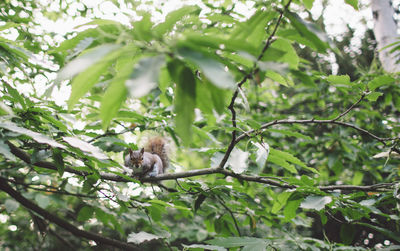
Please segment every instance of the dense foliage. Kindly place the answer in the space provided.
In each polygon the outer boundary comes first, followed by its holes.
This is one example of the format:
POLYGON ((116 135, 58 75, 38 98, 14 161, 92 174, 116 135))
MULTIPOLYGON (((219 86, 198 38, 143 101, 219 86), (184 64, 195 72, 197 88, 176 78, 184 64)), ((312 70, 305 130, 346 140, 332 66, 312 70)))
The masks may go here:
MULTIPOLYGON (((188 5, 171 12, 162 20, 151 16, 161 12, 156 7, 135 2, 114 3, 131 21, 126 23, 108 19, 95 19, 79 27, 79 31, 61 35, 46 30, 37 20, 38 15, 54 20, 63 20, 69 17, 93 17, 95 8, 77 0, 53 2, 48 10, 47 1, 4 1, 0 3, 0 64, 1 84, 0 107, 0 249, 17 250, 89 249, 176 250, 362 250, 385 247, 389 250, 400 249, 400 187, 399 178, 400 92, 398 75, 383 72, 374 58, 374 48, 363 43, 361 55, 342 49, 350 44, 351 31, 340 41, 330 39, 309 15, 314 0, 204 1, 199 6, 188 5), (161 135, 169 141, 171 162, 166 174, 140 179, 128 176, 123 170, 123 157, 128 148, 137 149, 152 135, 161 135), (331 73, 328 55, 336 55, 340 74, 331 73), (70 85, 71 93, 65 105, 51 95, 60 92, 59 100, 70 85), (245 1, 249 8, 245 15, 239 11, 245 1), (59 11, 51 11, 56 4, 59 11)), ((347 4, 358 10, 358 1, 346 0, 347 4)), ((364 41, 373 39, 369 34, 364 41)))

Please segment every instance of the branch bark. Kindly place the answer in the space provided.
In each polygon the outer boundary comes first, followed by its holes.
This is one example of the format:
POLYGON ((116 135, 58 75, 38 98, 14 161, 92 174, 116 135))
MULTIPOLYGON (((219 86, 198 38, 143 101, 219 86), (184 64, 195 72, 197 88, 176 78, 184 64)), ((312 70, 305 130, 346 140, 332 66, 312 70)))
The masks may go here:
POLYGON ((78 237, 82 237, 99 243, 112 246, 126 250, 141 250, 136 247, 125 242, 105 237, 98 234, 82 230, 69 223, 69 222, 51 213, 40 207, 36 204, 22 196, 19 192, 12 188, 8 183, 6 179, 0 177, 0 190, 5 192, 26 208, 36 213, 44 218, 49 221, 54 223, 60 227, 70 232, 74 235, 78 237))
MULTIPOLYGON (((237 128, 236 121, 236 112, 234 107, 236 99, 239 93, 240 89, 245 82, 253 77, 259 70, 257 67, 257 62, 261 60, 264 54, 270 46, 281 22, 284 14, 288 9, 292 1, 293 0, 289 0, 282 10, 281 9, 280 14, 272 32, 268 37, 262 50, 260 54, 258 55, 257 60, 254 64, 253 68, 250 73, 246 74, 243 78, 237 85, 237 87, 232 97, 228 108, 231 112, 231 119, 233 128, 237 128)), ((232 135, 230 143, 218 167, 218 168, 223 169, 230 155, 236 144, 237 136, 237 131, 233 130, 231 135, 232 135)))
MULTIPOLYGON (((287 183, 282 179, 277 177, 276 179, 270 177, 256 176, 242 174, 238 174, 226 169, 216 167, 214 168, 207 168, 175 173, 166 173, 153 177, 145 177, 140 180, 142 182, 155 182, 165 180, 175 180, 181 178, 186 178, 205 175, 216 174, 220 174, 232 177, 241 180, 263 184, 286 189, 294 189, 298 187, 287 183)), ((381 191, 385 189, 390 189, 395 183, 381 183, 367 186, 338 185, 318 186, 319 190, 326 191, 340 190, 345 191, 381 191)), ((11 152, 17 157, 29 164, 31 163, 30 155, 12 144, 8 142, 11 152)), ((118 175, 110 173, 101 172, 100 176, 102 180, 106 180, 118 182, 130 182, 130 181, 118 175)), ((44 161, 33 164, 39 167, 53 170, 57 170, 57 167, 52 162, 42 162, 44 161)), ((70 172, 82 176, 87 176, 92 173, 77 171, 71 168, 65 168, 65 172, 70 172)))

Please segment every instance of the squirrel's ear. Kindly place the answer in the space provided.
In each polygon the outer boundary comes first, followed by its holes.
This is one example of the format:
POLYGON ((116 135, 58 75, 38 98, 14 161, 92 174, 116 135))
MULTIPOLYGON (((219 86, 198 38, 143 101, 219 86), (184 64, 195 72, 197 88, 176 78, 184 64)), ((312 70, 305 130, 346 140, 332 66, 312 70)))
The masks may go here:
POLYGON ((140 153, 143 154, 144 152, 144 148, 141 148, 140 153))
POLYGON ((133 151, 130 147, 129 149, 129 154, 132 155, 133 153, 133 151))

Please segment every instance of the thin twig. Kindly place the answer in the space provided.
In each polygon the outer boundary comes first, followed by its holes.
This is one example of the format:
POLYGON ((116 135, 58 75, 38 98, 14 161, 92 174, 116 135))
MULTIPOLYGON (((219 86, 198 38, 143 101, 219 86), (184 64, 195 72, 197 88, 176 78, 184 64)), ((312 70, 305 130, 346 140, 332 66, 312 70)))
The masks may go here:
MULTIPOLYGON (((236 119, 237 114, 234 108, 235 102, 237 97, 239 93, 239 90, 244 83, 249 79, 250 79, 258 72, 259 68, 257 67, 257 63, 263 56, 272 43, 275 35, 282 20, 284 13, 289 7, 292 1, 293 0, 289 0, 282 11, 280 11, 280 14, 274 28, 272 32, 268 37, 264 46, 261 52, 257 58, 257 62, 254 63, 253 69, 247 74, 243 78, 237 85, 237 87, 232 97, 228 108, 231 112, 231 119, 233 128, 237 128, 236 119)), ((237 130, 233 130, 231 134, 231 140, 227 149, 218 167, 218 168, 223 169, 230 155, 236 144, 237 136, 237 130)))
POLYGON ((354 103, 345 111, 337 116, 336 118, 332 119, 332 121, 336 121, 343 117, 347 114, 352 110, 353 110, 355 106, 356 106, 365 98, 366 94, 367 93, 362 93, 362 94, 358 101, 354 103))
POLYGON ((241 237, 241 232, 236 219, 233 213, 229 208, 224 202, 222 198, 219 197, 221 196, 215 196, 217 197, 220 204, 228 211, 231 216, 232 220, 233 219, 235 227, 238 233, 238 236, 241 237))
POLYGON ((10 179, 8 178, 2 177, 0 177, 9 182, 17 185, 21 185, 25 187, 26 188, 31 189, 37 191, 42 191, 48 193, 53 193, 65 195, 78 197, 95 199, 99 199, 100 198, 96 196, 86 195, 87 194, 71 193, 66 191, 60 190, 57 188, 52 186, 48 186, 43 184, 28 184, 10 179), (43 188, 39 188, 34 186, 44 186, 48 188, 49 189, 43 188))
POLYGON ((386 146, 387 145, 386 141, 389 141, 399 139, 399 137, 389 138, 383 138, 376 135, 372 133, 367 130, 346 122, 336 121, 334 119, 328 120, 317 120, 313 119, 303 120, 298 120, 284 119, 282 120, 277 120, 266 123, 262 125, 261 125, 260 129, 255 130, 253 129, 246 132, 238 136, 235 143, 236 144, 241 140, 247 137, 252 134, 257 133, 261 130, 264 130, 272 126, 280 124, 335 124, 343 126, 352 128, 373 138, 379 141, 384 145, 386 146))

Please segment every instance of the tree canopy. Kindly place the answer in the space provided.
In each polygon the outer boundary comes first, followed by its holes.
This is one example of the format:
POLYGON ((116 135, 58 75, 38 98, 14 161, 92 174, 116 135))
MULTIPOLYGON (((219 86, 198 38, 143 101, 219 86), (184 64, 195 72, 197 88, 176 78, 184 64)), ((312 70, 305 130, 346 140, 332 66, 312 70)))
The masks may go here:
MULTIPOLYGON (((370 30, 366 32, 357 51, 349 50, 354 31, 350 29, 339 39, 325 34, 323 19, 313 20, 311 13, 314 0, 203 1, 196 5, 185 4, 165 14, 166 3, 131 1, 100 2, 94 5, 82 0, 66 1, 11 1, 0 1, 0 223, 0 248, 7 250, 53 250, 57 249, 104 250, 367 250, 373 248, 400 249, 400 160, 400 113, 400 91, 398 74, 385 72, 376 58, 375 40, 370 30), (170 163, 166 173, 153 177, 131 177, 124 170, 123 159, 129 149, 139 149, 155 134, 169 141, 170 163), (43 19, 61 24, 71 19, 86 18, 92 20, 64 34, 46 29, 43 19), (99 18, 100 6, 106 3, 115 18, 99 18), (333 71, 332 64, 339 66, 333 71)), ((354 13, 363 8, 356 0, 346 0, 342 5, 352 6, 354 13)))

